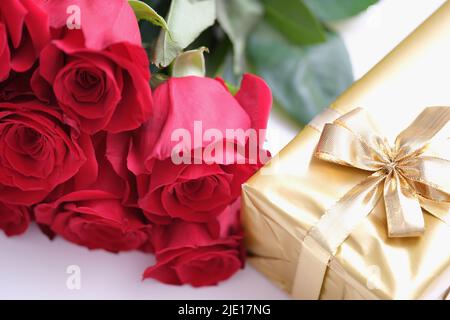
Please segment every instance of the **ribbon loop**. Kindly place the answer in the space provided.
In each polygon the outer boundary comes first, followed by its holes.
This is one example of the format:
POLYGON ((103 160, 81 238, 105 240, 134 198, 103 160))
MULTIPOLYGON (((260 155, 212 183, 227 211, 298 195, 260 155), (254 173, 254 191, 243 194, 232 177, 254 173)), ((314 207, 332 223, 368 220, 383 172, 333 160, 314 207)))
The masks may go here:
POLYGON ((316 156, 324 160, 373 172, 379 170, 383 165, 382 161, 376 160, 376 150, 373 149, 347 128, 334 124, 326 124, 323 131, 316 153, 316 156), (349 152, 349 150, 353 150, 353 152, 349 152))
POLYGON ((400 158, 416 152, 420 152, 430 144, 432 140, 441 138, 448 139, 450 136, 450 128, 449 124, 450 118, 450 107, 428 107, 415 119, 411 125, 399 134, 396 140, 395 145, 396 150, 400 158))

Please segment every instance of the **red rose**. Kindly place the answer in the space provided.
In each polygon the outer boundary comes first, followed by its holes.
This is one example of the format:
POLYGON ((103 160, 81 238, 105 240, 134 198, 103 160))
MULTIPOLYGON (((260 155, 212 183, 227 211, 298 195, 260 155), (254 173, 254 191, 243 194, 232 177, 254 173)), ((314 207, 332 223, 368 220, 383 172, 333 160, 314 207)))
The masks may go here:
POLYGON ((49 106, 43 105, 35 101, 16 103, 0 103, 0 201, 14 204, 29 205, 34 204, 42 200, 58 185, 70 179, 82 169, 84 165, 91 166, 92 156, 90 155, 93 151, 90 138, 63 124, 61 114, 49 106))
POLYGON ((256 172, 257 166, 243 165, 238 164, 232 165, 206 164, 176 165, 169 159, 164 161, 155 161, 152 175, 144 175, 139 177, 138 189, 140 193, 138 204, 144 211, 147 218, 156 223, 170 223, 172 218, 177 218, 194 222, 207 222, 212 220, 217 216, 240 195, 242 184, 256 172))
POLYGON ((142 221, 136 209, 124 207, 120 198, 108 192, 100 190, 85 190, 70 193, 49 204, 40 204, 35 209, 36 221, 41 224, 48 225, 53 232, 64 237, 68 241, 93 249, 104 249, 113 252, 132 250, 138 249, 145 245, 148 239, 148 233, 147 228, 142 221))
POLYGON ((47 101, 55 96, 66 116, 79 124, 81 130, 90 134, 103 130, 119 132, 137 128, 150 116, 152 107, 151 91, 149 85, 150 74, 149 63, 145 50, 142 48, 139 28, 133 11, 126 0, 98 0, 94 2, 89 0, 37 0, 50 16, 50 25, 54 30, 56 39, 42 51, 40 67, 32 79, 33 90, 40 99, 47 101), (80 16, 79 29, 68 30, 67 23, 72 19, 67 13, 67 8, 75 8, 72 14, 80 16))
POLYGON ((39 55, 40 51, 50 39, 50 34, 47 14, 32 0, 0 0, 0 81, 7 79, 11 70, 18 72, 24 72, 28 70, 32 67, 39 55))
MULTIPOLYGON (((251 159, 243 152, 250 151, 248 138, 238 141, 226 138, 228 129, 255 130, 262 129, 266 127, 272 101, 270 90, 263 80, 255 76, 245 75, 240 90, 235 97, 229 92, 221 81, 198 77, 172 78, 157 88, 154 94, 155 115, 134 136, 130 153, 128 157, 128 168, 138 176, 139 205, 151 221, 158 223, 169 223, 172 217, 194 222, 205 222, 213 219, 238 197, 241 191, 241 186, 261 165, 260 159, 251 159), (185 130, 191 138, 197 135, 195 121, 201 121, 202 130, 206 132, 211 129, 221 134, 223 138, 213 142, 203 139, 199 143, 183 140, 182 150, 187 150, 190 158, 194 159, 194 164, 175 164, 172 155, 180 143, 172 140, 172 134, 180 128, 185 130), (206 151, 216 144, 225 148, 231 144, 231 149, 221 156, 206 151), (195 159, 196 150, 200 150, 202 158, 199 163, 195 159), (244 159, 243 163, 238 163, 237 158, 244 159)), ((110 139, 110 149, 129 150, 119 145, 119 139, 110 139)), ((256 141, 258 152, 260 141, 256 141)))
POLYGON ((98 156, 99 170, 95 182, 81 188, 76 184, 69 182, 56 190, 49 198, 49 203, 36 205, 35 216, 38 223, 48 226, 51 231, 62 236, 69 241, 93 249, 103 249, 113 252, 141 249, 146 250, 150 247, 148 243, 149 226, 145 224, 140 210, 124 206, 125 183, 113 170, 110 164, 104 156, 105 152, 101 144, 96 145, 98 156))
POLYGON ((21 206, 6 204, 0 202, 0 229, 4 231, 7 236, 11 236, 18 235, 23 233, 27 230, 31 220, 30 215, 30 209, 25 206, 21 206))
POLYGON ((149 63, 145 50, 141 47, 126 42, 113 44, 101 51, 86 48, 85 39, 79 30, 67 31, 62 39, 53 41, 42 50, 40 65, 32 80, 32 87, 40 99, 49 101, 53 93, 59 105, 67 117, 74 120, 84 132, 92 134, 102 130, 117 132, 135 129, 148 119, 151 113, 152 105, 151 90, 149 84, 150 76, 149 63))
POLYGON ((195 287, 218 284, 217 283, 227 279, 244 266, 243 257, 242 236, 239 229, 238 211, 239 201, 232 206, 228 207, 222 214, 224 221, 219 221, 215 224, 209 225, 184 222, 176 219, 172 224, 166 226, 160 225, 154 226, 152 236, 156 254, 157 264, 147 269, 144 274, 144 278, 153 278, 165 283, 178 285, 185 284, 190 284, 195 287))

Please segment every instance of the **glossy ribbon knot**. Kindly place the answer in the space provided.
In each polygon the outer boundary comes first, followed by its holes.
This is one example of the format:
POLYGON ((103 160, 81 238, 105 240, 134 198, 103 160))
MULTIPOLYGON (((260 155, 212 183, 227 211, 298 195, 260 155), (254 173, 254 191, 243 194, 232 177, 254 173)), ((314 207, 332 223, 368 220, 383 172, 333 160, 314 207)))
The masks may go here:
POLYGON ((368 177, 349 191, 322 216, 317 225, 310 230, 309 235, 330 252, 334 252, 361 220, 365 218, 375 207, 379 201, 384 199, 389 237, 405 237, 418 236, 424 232, 425 226, 422 208, 443 221, 449 224, 450 205, 450 107, 431 107, 425 109, 407 129, 400 133, 391 147, 385 137, 379 133, 373 121, 364 109, 358 108, 339 118, 331 124, 326 124, 315 152, 315 156, 323 160, 372 172, 368 177))

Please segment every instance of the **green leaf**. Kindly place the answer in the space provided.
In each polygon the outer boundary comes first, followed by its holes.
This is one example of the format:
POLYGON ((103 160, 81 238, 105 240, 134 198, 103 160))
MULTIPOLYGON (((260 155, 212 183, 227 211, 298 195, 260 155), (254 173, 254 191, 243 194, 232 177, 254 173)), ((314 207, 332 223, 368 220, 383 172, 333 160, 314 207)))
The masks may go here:
POLYGON ((268 21, 288 39, 292 42, 300 45, 317 43, 325 40, 326 36, 322 26, 319 22, 301 0, 263 0, 265 7, 268 21))
POLYGON ((206 72, 204 52, 209 50, 205 47, 201 47, 201 48, 194 50, 187 51, 181 54, 174 60, 172 70, 172 77, 198 76, 205 77, 206 72))
POLYGON ((168 66, 178 55, 185 48, 199 36, 202 31, 213 25, 216 17, 216 4, 215 0, 172 0, 167 19, 168 27, 170 31, 170 35, 166 30, 162 30, 159 36, 156 44, 155 53, 153 61, 157 66, 164 67, 168 66))
POLYGON ((360 12, 364 10, 371 5, 379 1, 377 0, 341 0, 337 1, 331 0, 303 0, 304 3, 309 7, 311 11, 323 21, 331 21, 343 19, 353 16, 360 12))
POLYGON ((326 107, 353 82, 352 70, 347 51, 343 42, 337 34, 328 33, 326 42, 320 44, 300 47, 290 43, 268 24, 262 22, 252 33, 248 45, 248 55, 254 70, 266 80, 271 88, 276 102, 301 124, 306 124, 326 107))
POLYGON ((128 1, 136 16, 138 20, 145 20, 164 29, 164 30, 169 31, 167 24, 163 17, 162 17, 152 8, 147 4, 138 0, 128 0, 128 1))
POLYGON ((245 69, 245 61, 246 41, 249 34, 263 15, 264 9, 259 0, 217 0, 217 19, 222 28, 226 33, 233 44, 234 58, 234 65, 233 70, 235 74, 242 74, 245 69))

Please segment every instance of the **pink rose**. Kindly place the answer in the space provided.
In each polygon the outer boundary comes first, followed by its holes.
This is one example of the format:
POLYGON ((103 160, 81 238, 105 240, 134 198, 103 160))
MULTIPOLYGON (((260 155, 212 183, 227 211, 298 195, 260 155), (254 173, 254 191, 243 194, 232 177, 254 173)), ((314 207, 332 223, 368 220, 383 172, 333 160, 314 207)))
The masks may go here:
POLYGON ((206 222, 213 219, 238 197, 241 191, 241 186, 262 164, 260 156, 267 154, 260 149, 264 135, 258 136, 259 130, 266 127, 272 101, 270 90, 263 80, 253 75, 245 75, 239 92, 234 97, 228 90, 222 81, 198 77, 172 78, 158 87, 154 93, 155 115, 139 130, 134 134, 130 149, 123 146, 123 139, 111 138, 109 146, 110 150, 130 150, 127 162, 128 168, 138 176, 139 205, 144 211, 148 219, 157 223, 169 223, 173 217, 194 222, 206 222), (200 122, 204 132, 210 129, 223 136, 215 141, 203 139, 199 143, 183 140, 181 143, 173 140, 173 133, 182 128, 191 138, 197 135, 195 122, 200 122), (248 136, 241 140, 227 137, 227 129, 239 129, 243 132, 250 129, 255 131, 257 140, 250 141, 248 136), (173 154, 179 144, 184 144, 180 149, 189 153, 188 159, 193 160, 194 164, 174 163, 173 154), (225 151, 221 156, 207 151, 212 146, 221 146, 225 151), (252 149, 251 142, 257 153, 251 157, 248 151, 252 149), (195 157, 198 150, 203 157, 198 163, 195 157), (240 164, 237 159, 244 160, 240 164))

